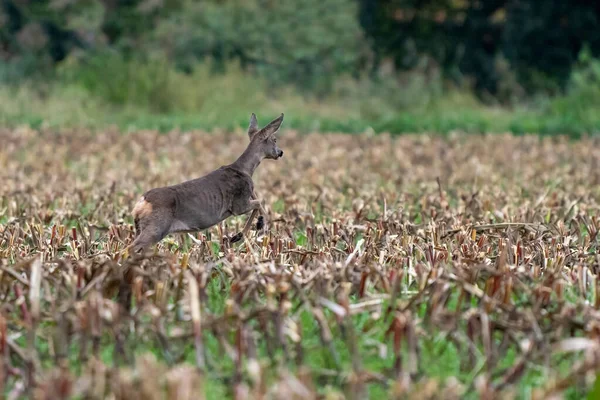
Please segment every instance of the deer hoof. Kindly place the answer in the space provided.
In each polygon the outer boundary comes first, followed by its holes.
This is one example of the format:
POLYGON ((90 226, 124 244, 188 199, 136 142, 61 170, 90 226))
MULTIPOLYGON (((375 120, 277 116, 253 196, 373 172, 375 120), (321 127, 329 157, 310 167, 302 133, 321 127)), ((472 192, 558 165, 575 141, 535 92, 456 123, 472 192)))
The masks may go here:
POLYGON ((260 230, 263 229, 264 225, 264 218, 262 215, 258 217, 256 225, 256 230, 260 230))
POLYGON ((234 243, 237 242, 242 239, 243 235, 243 234, 241 231, 230 238, 229 241, 230 243, 234 243))

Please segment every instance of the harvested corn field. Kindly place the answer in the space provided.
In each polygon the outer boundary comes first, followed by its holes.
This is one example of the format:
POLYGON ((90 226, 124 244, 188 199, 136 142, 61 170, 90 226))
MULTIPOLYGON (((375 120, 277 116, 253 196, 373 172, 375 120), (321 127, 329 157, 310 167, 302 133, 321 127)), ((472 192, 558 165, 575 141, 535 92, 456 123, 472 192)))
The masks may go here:
POLYGON ((249 143, 246 133, 44 131, 0 130, 0 354, 0 385, 6 398, 167 399, 226 398, 247 399, 484 398, 582 398, 600 388, 595 378, 600 369, 599 219, 600 197, 600 142, 595 139, 579 140, 501 135, 466 136, 299 134, 284 129, 277 144, 286 152, 282 160, 263 160, 253 178, 268 212, 265 230, 253 230, 245 240, 231 244, 223 239, 241 230, 247 217, 235 217, 202 233, 170 235, 143 255, 120 253, 135 237, 131 210, 143 191, 197 177, 236 159, 249 143))

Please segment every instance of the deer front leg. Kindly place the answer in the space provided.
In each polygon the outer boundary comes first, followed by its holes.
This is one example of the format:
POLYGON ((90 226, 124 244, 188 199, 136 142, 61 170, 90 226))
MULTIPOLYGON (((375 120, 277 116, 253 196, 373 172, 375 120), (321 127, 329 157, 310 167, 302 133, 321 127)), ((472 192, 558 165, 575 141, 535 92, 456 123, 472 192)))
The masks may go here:
POLYGON ((252 212, 245 225, 242 231, 233 236, 229 239, 230 243, 234 243, 242 239, 242 237, 246 235, 247 232, 250 228, 252 222, 259 210, 263 208, 260 202, 260 200, 256 199, 254 193, 253 194, 254 199, 249 201, 249 209, 242 213, 246 213, 252 210, 252 212))
MULTIPOLYGON (((261 201, 260 206, 260 211, 261 215, 258 218, 256 226, 256 230, 261 230, 264 226, 264 220, 266 217, 266 211, 263 206, 261 201)), ((258 200, 258 196, 256 194, 254 190, 253 190, 252 194, 252 198, 258 200)), ((250 223, 252 220, 251 218, 250 223)))
MULTIPOLYGON (((252 223, 252 222, 257 214, 259 213, 259 210, 258 209, 254 209, 246 222, 242 232, 242 235, 246 235, 246 234, 251 227, 252 223)), ((262 216, 259 217, 259 222, 257 222, 257 226, 258 228, 258 224, 262 222, 261 220, 262 216)))

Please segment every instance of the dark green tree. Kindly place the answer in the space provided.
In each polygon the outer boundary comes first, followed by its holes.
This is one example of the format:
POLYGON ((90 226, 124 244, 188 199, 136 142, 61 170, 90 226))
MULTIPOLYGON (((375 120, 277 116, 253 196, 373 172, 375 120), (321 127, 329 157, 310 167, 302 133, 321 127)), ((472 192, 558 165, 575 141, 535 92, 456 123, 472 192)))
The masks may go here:
POLYGON ((600 3, 591 1, 580 0, 568 1, 512 0, 506 6, 506 21, 503 32, 502 51, 516 71, 522 83, 527 87, 533 90, 540 86, 555 83, 557 87, 563 88, 568 79, 572 67, 584 45, 588 44, 593 56, 600 56, 600 3))

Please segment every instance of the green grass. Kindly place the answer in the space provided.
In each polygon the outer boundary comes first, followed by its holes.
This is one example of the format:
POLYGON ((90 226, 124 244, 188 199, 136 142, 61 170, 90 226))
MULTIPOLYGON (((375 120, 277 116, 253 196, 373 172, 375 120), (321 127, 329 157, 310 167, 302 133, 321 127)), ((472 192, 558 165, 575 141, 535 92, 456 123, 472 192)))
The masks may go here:
POLYGON ((358 133, 366 131, 400 133, 421 132, 446 133, 456 130, 472 133, 497 132, 581 135, 600 132, 600 115, 596 111, 600 102, 600 87, 576 87, 563 97, 523 102, 513 107, 485 106, 466 90, 448 88, 440 82, 428 82, 415 75, 414 83, 404 85, 393 79, 377 82, 366 79, 354 80, 338 77, 331 93, 323 98, 318 98, 292 87, 272 87, 267 81, 250 75, 234 64, 229 66, 224 73, 216 75, 211 72, 210 65, 199 65, 192 74, 186 75, 160 63, 147 65, 107 60, 83 66, 67 61, 59 68, 55 77, 47 82, 32 82, 0 88, 0 124, 7 126, 27 125, 34 128, 49 127, 103 129, 114 125, 122 130, 156 129, 160 131, 200 129, 212 131, 217 128, 221 130, 245 129, 251 112, 266 120, 282 112, 286 114, 285 128, 307 131, 358 133))

